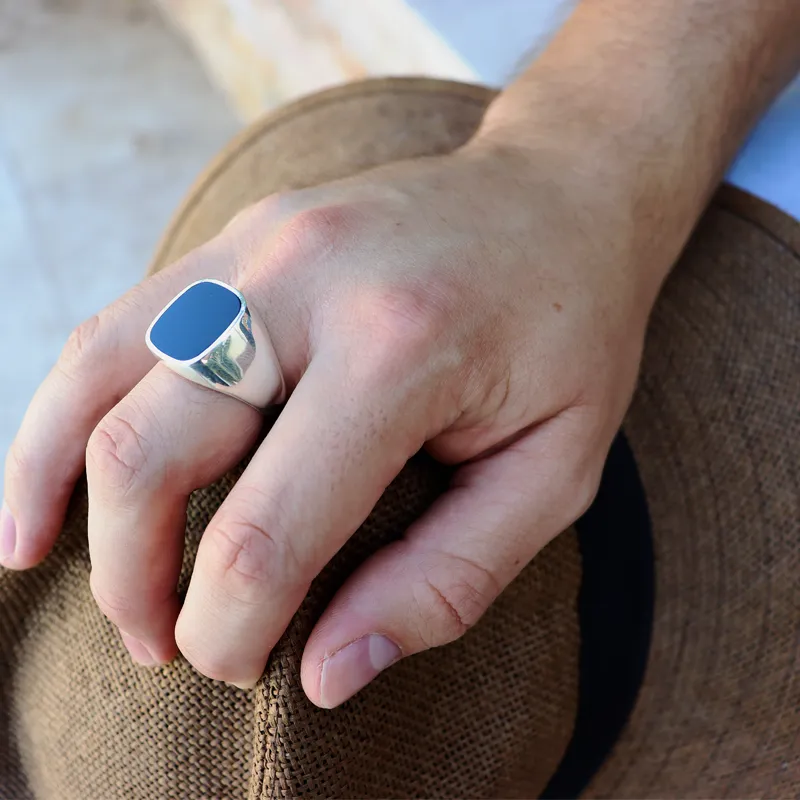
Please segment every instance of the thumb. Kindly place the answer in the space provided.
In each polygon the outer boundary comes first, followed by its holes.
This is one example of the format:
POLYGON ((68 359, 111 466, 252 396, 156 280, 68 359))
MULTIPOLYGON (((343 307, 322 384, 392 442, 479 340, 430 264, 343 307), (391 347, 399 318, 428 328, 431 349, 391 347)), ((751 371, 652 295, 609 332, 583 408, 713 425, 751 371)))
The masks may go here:
POLYGON ((574 421, 563 414, 546 422, 509 447, 489 458, 461 467, 450 490, 401 539, 378 552, 361 566, 336 595, 313 631, 305 650, 301 672, 303 687, 311 702, 328 709, 345 701, 400 658, 453 641, 465 633, 536 553, 588 508, 599 482, 603 458, 593 446, 591 458, 576 443, 588 441, 586 436, 576 436, 574 421))

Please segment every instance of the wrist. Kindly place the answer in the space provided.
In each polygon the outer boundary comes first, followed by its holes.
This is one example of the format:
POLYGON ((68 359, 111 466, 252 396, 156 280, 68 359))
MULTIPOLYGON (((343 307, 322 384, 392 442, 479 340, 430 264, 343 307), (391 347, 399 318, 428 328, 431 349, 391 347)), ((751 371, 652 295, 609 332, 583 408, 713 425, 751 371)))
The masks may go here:
POLYGON ((629 0, 584 0, 556 37, 523 76, 498 96, 488 111, 472 148, 496 153, 513 162, 517 180, 541 181, 544 173, 590 215, 595 215, 629 238, 632 255, 659 284, 679 254, 727 166, 758 114, 800 65, 800 53, 792 33, 800 19, 800 6, 784 1, 766 12, 759 0, 731 0, 724 10, 703 0, 679 0, 641 5, 629 0))
POLYGON ((563 133, 551 122, 538 126, 494 117, 463 150, 501 176, 500 183, 523 204, 526 196, 533 198, 532 205, 537 206, 542 194, 547 197, 554 216, 564 222, 563 237, 580 237, 594 242, 603 255, 586 253, 594 261, 613 259, 616 268, 626 273, 630 282, 637 284, 640 298, 649 311, 663 282, 677 258, 701 210, 698 203, 689 203, 689 195, 671 189, 662 175, 665 165, 634 157, 614 140, 605 146, 598 137, 572 135, 570 131, 563 133), (523 124, 526 129, 538 128, 534 136, 521 129, 523 124))

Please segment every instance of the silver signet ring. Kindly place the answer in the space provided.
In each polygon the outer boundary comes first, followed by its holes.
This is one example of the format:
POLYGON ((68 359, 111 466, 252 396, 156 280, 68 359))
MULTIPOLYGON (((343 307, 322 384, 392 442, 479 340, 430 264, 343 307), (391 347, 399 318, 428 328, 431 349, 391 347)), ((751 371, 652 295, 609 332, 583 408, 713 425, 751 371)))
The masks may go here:
POLYGON ((206 279, 191 284, 170 301, 151 323, 146 335, 146 344, 156 357, 181 376, 203 386, 232 396, 259 409, 282 402, 285 398, 285 385, 275 351, 263 322, 251 312, 243 295, 233 287, 218 280, 206 279))

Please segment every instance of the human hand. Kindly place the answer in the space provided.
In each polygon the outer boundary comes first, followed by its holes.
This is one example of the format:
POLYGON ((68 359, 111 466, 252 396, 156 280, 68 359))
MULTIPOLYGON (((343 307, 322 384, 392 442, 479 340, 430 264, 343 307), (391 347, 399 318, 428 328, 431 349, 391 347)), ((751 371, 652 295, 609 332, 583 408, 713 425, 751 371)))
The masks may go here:
POLYGON ((450 641, 463 633, 542 546, 579 516, 595 493, 603 462, 632 392, 647 318, 658 284, 641 265, 643 249, 624 203, 615 203, 589 176, 563 169, 569 153, 523 154, 478 141, 451 155, 391 165, 335 184, 269 198, 238 216, 219 237, 139 286, 76 331, 30 408, 7 461, 7 501, 16 523, 16 546, 6 565, 25 569, 43 558, 58 534, 72 488, 87 463, 92 587, 100 607, 119 628, 134 657, 148 664, 169 661, 179 649, 205 675, 242 685, 253 684, 315 575, 361 523, 406 460, 424 444, 438 459, 462 465, 449 492, 400 540, 365 563, 340 591, 310 637, 302 665, 303 685, 312 702, 335 706, 395 659, 450 641), (153 360, 142 339, 150 320, 172 296, 193 280, 214 277, 238 286, 269 329, 291 395, 286 407, 203 537, 183 608, 176 594, 188 494, 220 476, 253 447, 262 422, 256 410, 184 380, 153 360))

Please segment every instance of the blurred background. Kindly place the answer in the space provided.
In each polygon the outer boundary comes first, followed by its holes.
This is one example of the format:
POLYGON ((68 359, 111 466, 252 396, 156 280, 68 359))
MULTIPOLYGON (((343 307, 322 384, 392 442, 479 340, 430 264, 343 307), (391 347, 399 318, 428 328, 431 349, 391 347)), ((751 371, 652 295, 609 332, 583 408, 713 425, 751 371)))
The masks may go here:
POLYGON ((0 389, 0 449, 3 459, 32 393, 53 364, 70 330, 139 280, 166 220, 195 174, 240 125, 221 91, 214 88, 187 43, 166 23, 156 6, 143 0, 0 0, 0 334, 6 344, 5 378, 0 389))
MULTIPOLYGON (((242 125, 282 102, 324 87, 372 75, 425 75, 499 83, 514 70, 515 61, 558 12, 527 0, 500 0, 504 13, 482 0, 0 0, 0 335, 5 343, 5 379, 0 390, 0 455, 4 456, 33 393, 54 362, 70 330, 139 280, 163 228, 197 173, 242 125)), ((566 9, 572 0, 555 4, 566 9)))
MULTIPOLYGON (((71 329, 137 283, 173 210, 208 160, 246 123, 279 104, 315 90, 369 76, 424 75, 502 85, 541 49, 578 0, 83 0, 0 0, 0 335, 4 344, 4 379, 0 388, 0 458, 4 456, 33 393, 55 360, 71 329)), ((800 209, 800 186, 784 179, 786 166, 800 160, 800 78, 761 123, 728 177, 789 211, 800 209)))

